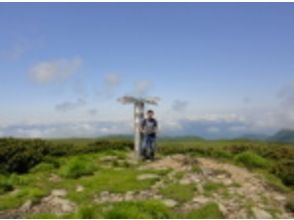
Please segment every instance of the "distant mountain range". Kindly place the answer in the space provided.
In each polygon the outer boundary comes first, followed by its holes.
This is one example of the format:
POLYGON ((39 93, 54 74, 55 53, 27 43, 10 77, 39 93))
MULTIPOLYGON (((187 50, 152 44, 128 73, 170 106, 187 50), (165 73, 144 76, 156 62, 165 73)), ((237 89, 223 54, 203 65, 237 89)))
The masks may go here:
POLYGON ((294 130, 286 129, 282 129, 284 130, 281 130, 276 133, 268 138, 267 140, 275 142, 290 143, 294 143, 294 130))
MULTIPOLYGON (((246 134, 241 136, 235 139, 255 140, 265 141, 283 143, 294 143, 294 130, 288 129, 283 129, 270 136, 263 134, 246 134)), ((172 139, 178 140, 182 139, 187 140, 204 140, 206 139, 198 136, 159 136, 160 139, 167 139, 174 140, 172 139)), ((104 136, 104 138, 119 139, 133 140, 133 135, 111 135, 107 136, 104 136)))
POLYGON ((283 129, 281 130, 270 136, 269 136, 262 134, 247 134, 240 137, 239 139, 257 140, 269 141, 272 142, 289 143, 294 143, 294 130, 288 129, 283 129))

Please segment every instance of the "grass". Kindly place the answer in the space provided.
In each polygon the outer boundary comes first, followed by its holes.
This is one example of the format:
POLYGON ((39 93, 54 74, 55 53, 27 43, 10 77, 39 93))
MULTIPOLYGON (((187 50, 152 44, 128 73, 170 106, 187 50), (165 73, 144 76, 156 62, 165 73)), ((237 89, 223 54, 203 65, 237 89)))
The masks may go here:
POLYGON ((48 172, 53 171, 56 167, 55 168, 54 164, 45 162, 41 162, 41 163, 37 165, 30 170, 31 173, 44 172, 48 172))
MULTIPOLYGON (((146 189, 153 185, 158 179, 149 179, 142 181, 136 179, 138 175, 152 172, 148 170, 140 171, 133 168, 123 168, 119 170, 115 169, 102 169, 102 168, 92 176, 87 176, 83 177, 78 180, 67 180, 60 183, 60 188, 66 188, 70 190, 68 197, 72 200, 82 205, 86 201, 90 201, 98 194, 103 191, 107 191, 113 193, 125 193, 129 191, 137 191, 146 189), (75 187, 77 184, 84 186, 85 189, 82 194, 75 191, 75 187)), ((156 171, 152 173, 159 173, 157 174, 166 175, 166 172, 160 171, 156 171)))
POLYGON ((59 174, 63 177, 70 178, 78 178, 82 176, 88 175, 92 175, 95 172, 96 168, 93 162, 83 157, 77 157, 79 158, 74 158, 69 160, 65 165, 61 167, 59 174))
POLYGON ((19 191, 14 194, 11 194, 0 196, 0 210, 2 210, 14 208, 21 206, 22 204, 28 200, 30 200, 34 203, 38 202, 40 199, 48 194, 49 193, 41 189, 29 187, 26 187, 19 190, 19 191))
POLYGON ((204 194, 208 196, 209 196, 213 193, 218 191, 222 189, 222 190, 226 190, 226 188, 222 183, 218 183, 210 181, 210 182, 205 183, 203 186, 204 192, 205 190, 204 194))
POLYGON ((137 201, 123 202, 115 203, 111 205, 111 209, 108 210, 103 213, 103 217, 109 219, 127 219, 131 218, 136 219, 140 218, 143 219, 149 219, 172 218, 173 214, 172 211, 159 201, 153 200, 146 200, 144 201, 137 201))
POLYGON ((37 214, 32 214, 27 216, 26 218, 29 219, 55 219, 59 218, 56 214, 52 213, 35 213, 37 214))
POLYGON ((241 153, 237 155, 236 154, 235 161, 236 161, 244 165, 248 168, 268 168, 271 164, 268 160, 260 156, 253 152, 249 151, 246 151, 241 153))
POLYGON ((170 184, 165 187, 161 189, 161 194, 166 197, 177 201, 181 203, 182 203, 186 202, 190 200, 194 197, 194 193, 196 189, 194 185, 190 184, 184 184, 186 185, 180 184, 179 184, 173 183, 175 184, 170 184))
POLYGON ((193 210, 186 214, 185 218, 192 219, 219 219, 224 218, 224 217, 217 204, 213 202, 208 202, 210 203, 207 203, 199 209, 193 210))

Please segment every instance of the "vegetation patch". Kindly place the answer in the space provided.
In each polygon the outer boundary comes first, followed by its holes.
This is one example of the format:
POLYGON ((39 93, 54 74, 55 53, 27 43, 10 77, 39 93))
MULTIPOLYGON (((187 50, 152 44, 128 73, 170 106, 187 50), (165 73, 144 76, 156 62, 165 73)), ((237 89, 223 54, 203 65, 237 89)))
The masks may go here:
POLYGON ((104 212, 103 214, 104 218, 111 219, 126 219, 130 218, 137 219, 141 218, 142 219, 155 219, 168 218, 172 218, 172 211, 159 201, 153 200, 147 200, 145 201, 139 201, 123 202, 115 203, 111 205, 111 209, 104 212))
POLYGON ((255 153, 250 151, 245 151, 247 152, 243 152, 237 155, 236 155, 235 159, 236 161, 241 163, 247 167, 250 168, 266 168, 271 165, 269 161, 266 159, 260 156, 255 153))
POLYGON ((13 184, 12 184, 10 179, 8 177, 4 176, 1 176, 0 174, 0 195, 13 190, 14 188, 13 184))
POLYGON ((222 189, 222 190, 226 189, 224 185, 225 184, 210 181, 210 182, 205 183, 203 186, 203 188, 205 192, 204 193, 209 196, 213 193, 222 189))
POLYGON ((4 195, 0 196, 0 210, 2 210, 19 207, 21 205, 28 200, 30 200, 34 203, 38 202, 40 199, 48 194, 48 192, 38 188, 28 187, 26 187, 19 190, 19 191, 13 194, 4 195))
POLYGON ((287 201, 286 206, 285 204, 286 209, 290 211, 290 212, 294 212, 294 197, 292 196, 290 196, 287 201))
POLYGON ((194 193, 196 189, 194 185, 190 184, 184 184, 186 185, 180 184, 170 184, 165 187, 161 189, 161 194, 166 197, 172 199, 173 199, 181 203, 182 203, 186 202, 190 200, 194 197, 194 193))
POLYGON ((68 159, 70 160, 63 166, 61 168, 59 172, 60 175, 67 178, 78 178, 82 176, 88 175, 92 175, 95 172, 96 168, 93 162, 81 157, 77 157, 79 158, 68 159))
POLYGON ((29 215, 25 218, 30 219, 57 219, 59 218, 56 214, 52 213, 37 213, 29 215))
POLYGON ((193 210, 186 214, 185 218, 194 219, 219 219, 224 218, 224 217, 217 204, 213 202, 209 202, 200 208, 195 210, 193 210))

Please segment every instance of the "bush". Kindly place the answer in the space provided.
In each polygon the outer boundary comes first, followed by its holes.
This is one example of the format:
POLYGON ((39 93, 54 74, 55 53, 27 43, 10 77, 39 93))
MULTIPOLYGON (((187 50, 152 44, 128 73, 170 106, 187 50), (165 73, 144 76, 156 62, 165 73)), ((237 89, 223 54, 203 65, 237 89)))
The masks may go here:
POLYGON ((3 138, 5 139, 0 139, 0 159, 1 157, 0 166, 0 172, 4 173, 7 172, 12 172, 23 173, 27 172, 30 168, 39 163, 47 152, 48 148, 48 144, 41 140, 23 140, 7 138, 3 138))
POLYGON ((0 176, 0 195, 6 192, 12 191, 14 188, 9 178, 5 176, 0 176))
POLYGON ((282 160, 280 161, 279 161, 272 167, 271 172, 275 175, 279 177, 281 179, 285 185, 292 186, 294 185, 294 160, 282 160))
POLYGON ((264 158, 260 156, 255 153, 250 151, 246 151, 246 152, 241 153, 237 155, 236 155, 235 159, 236 161, 241 163, 247 167, 250 168, 268 168, 266 167, 270 166, 270 162, 264 158))
POLYGON ((61 166, 60 175, 67 178, 76 178, 87 175, 92 175, 96 169, 94 165, 91 161, 87 161, 86 159, 80 158, 76 158, 69 160, 62 168, 61 166))
POLYGON ((132 141, 122 140, 115 140, 111 141, 105 140, 99 140, 89 144, 85 145, 77 145, 65 143, 61 144, 61 143, 58 144, 38 139, 25 140, 25 139, 4 138, 0 139, 0 172, 2 174, 15 172, 18 173, 26 173, 33 167, 39 163, 43 161, 53 162, 54 167, 60 166, 51 157, 72 155, 97 152, 109 150, 125 150, 132 149, 133 145, 132 141))

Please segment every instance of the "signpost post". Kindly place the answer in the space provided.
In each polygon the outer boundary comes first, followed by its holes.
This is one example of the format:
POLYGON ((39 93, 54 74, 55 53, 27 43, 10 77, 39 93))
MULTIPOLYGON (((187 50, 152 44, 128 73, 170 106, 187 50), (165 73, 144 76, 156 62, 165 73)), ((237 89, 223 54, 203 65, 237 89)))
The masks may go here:
POLYGON ((129 96, 125 96, 120 98, 117 100, 123 104, 134 104, 134 147, 135 155, 139 158, 140 158, 141 152, 142 140, 142 136, 140 131, 140 127, 141 123, 144 118, 144 110, 145 104, 157 105, 159 101, 158 97, 138 98, 133 97, 129 96))

